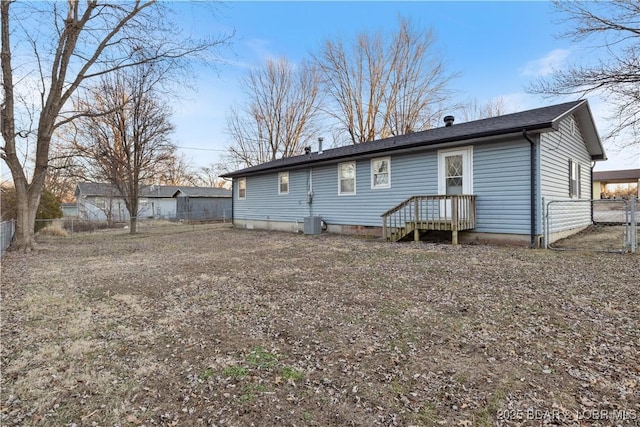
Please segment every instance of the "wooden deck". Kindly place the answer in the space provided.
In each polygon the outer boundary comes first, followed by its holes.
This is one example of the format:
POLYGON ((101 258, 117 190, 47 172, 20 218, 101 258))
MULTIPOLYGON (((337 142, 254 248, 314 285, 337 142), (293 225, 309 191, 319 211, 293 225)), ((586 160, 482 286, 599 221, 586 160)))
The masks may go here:
POLYGON ((413 235, 413 240, 418 241, 421 231, 452 231, 452 244, 458 244, 458 231, 469 230, 475 228, 476 195, 423 195, 421 196, 413 196, 381 215, 383 222, 383 236, 386 240, 397 241, 413 235))

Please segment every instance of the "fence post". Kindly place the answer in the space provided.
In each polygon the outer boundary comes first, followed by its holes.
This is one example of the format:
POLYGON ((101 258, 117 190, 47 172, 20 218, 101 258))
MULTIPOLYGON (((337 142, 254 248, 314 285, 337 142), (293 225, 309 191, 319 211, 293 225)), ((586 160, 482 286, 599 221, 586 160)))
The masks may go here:
POLYGON ((638 218, 637 201, 635 196, 631 196, 630 199, 630 249, 631 253, 635 253, 637 250, 637 234, 638 218))
POLYGON ((542 215, 542 227, 544 243, 544 249, 548 249, 548 230, 547 226, 548 220, 548 208, 545 204, 545 198, 543 195, 541 199, 542 215))
POLYGON ((0 258, 3 252, 8 249, 14 239, 15 235, 16 224, 15 220, 11 220, 5 221, 0 222, 0 258))
POLYGON ((414 241, 417 242, 420 240, 420 235, 418 227, 418 219, 419 211, 418 200, 416 197, 414 200, 414 241))

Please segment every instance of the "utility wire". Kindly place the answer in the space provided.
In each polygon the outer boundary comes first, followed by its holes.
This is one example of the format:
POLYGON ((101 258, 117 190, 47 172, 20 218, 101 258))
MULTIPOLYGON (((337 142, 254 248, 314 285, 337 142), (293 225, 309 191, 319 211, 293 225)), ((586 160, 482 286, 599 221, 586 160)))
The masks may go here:
POLYGON ((179 145, 175 145, 176 149, 177 148, 188 150, 208 151, 220 152, 229 151, 226 149, 214 149, 204 148, 188 147, 179 145))

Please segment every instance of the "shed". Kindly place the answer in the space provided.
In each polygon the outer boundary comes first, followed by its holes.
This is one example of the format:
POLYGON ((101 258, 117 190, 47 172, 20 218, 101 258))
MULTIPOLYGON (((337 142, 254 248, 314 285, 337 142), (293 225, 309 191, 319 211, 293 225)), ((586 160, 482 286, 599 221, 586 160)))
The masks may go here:
POLYGON ((182 187, 175 191, 172 197, 176 198, 176 215, 178 219, 199 220, 223 220, 227 218, 231 219, 231 211, 232 203, 230 190, 222 188, 192 187, 182 187))

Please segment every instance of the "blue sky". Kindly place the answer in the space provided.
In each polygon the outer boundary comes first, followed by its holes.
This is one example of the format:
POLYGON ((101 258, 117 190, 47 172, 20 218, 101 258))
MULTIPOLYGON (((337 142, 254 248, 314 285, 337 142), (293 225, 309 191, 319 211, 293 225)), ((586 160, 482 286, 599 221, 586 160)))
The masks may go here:
MULTIPOLYGON (((180 11, 185 29, 199 35, 215 35, 223 31, 236 31, 230 48, 220 52, 226 62, 215 69, 199 69, 197 89, 185 95, 185 99, 174 105, 175 141, 195 166, 205 166, 218 161, 230 141, 226 131, 226 117, 230 108, 244 102, 239 81, 251 66, 260 66, 267 58, 284 56, 294 63, 307 59, 323 40, 339 37, 348 40, 359 32, 391 31, 398 15, 410 17, 417 25, 434 28, 437 44, 450 72, 461 75, 450 83, 458 101, 475 99, 481 103, 501 97, 510 112, 553 104, 567 99, 549 99, 526 93, 526 86, 538 77, 547 75, 553 68, 594 59, 594 51, 589 44, 575 44, 570 40, 557 37, 564 28, 552 5, 547 2, 403 2, 228 2, 218 8, 215 19, 201 13, 200 9, 187 3, 177 3, 173 6, 180 11)), ((610 161, 598 163, 597 170, 640 168, 640 145, 633 149, 622 152, 609 144, 605 144, 610 161)), ((606 130, 606 103, 592 96, 589 100, 600 134, 606 130)))

